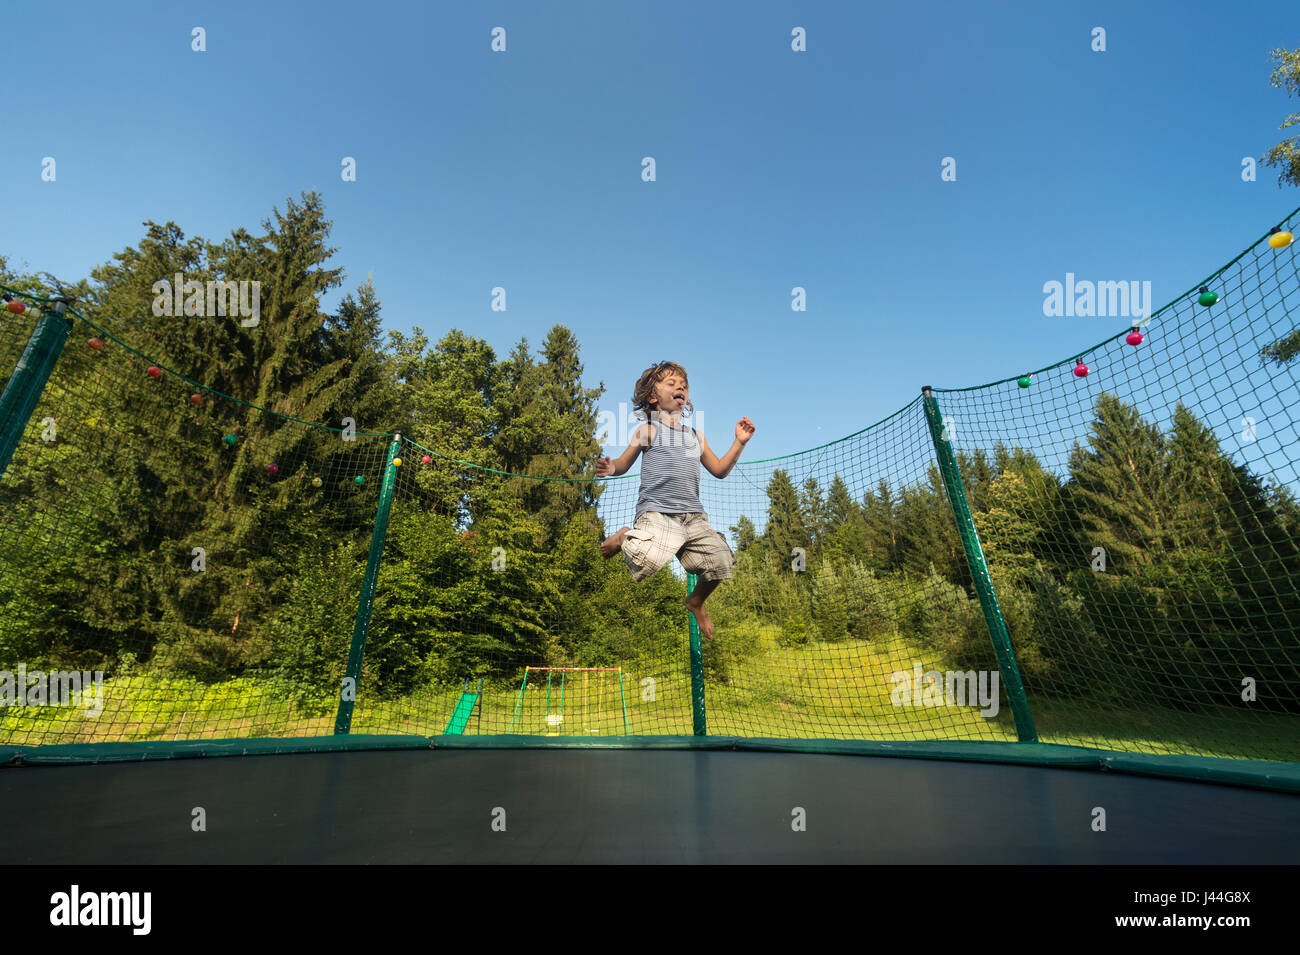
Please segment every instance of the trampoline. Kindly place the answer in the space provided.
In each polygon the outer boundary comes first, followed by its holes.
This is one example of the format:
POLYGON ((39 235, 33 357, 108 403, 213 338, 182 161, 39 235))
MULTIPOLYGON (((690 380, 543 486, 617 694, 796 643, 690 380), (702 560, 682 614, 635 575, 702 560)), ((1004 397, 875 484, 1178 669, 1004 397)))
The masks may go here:
POLYGON ((6 832, 6 857, 12 862, 45 864, 412 863, 630 863, 1291 864, 1300 854, 1300 802, 1292 793, 1103 771, 1087 766, 1061 767, 931 758, 679 748, 444 748, 426 743, 419 748, 170 759, 17 767, 0 771, 0 814, 23 823, 6 832), (191 823, 196 806, 206 813, 206 831, 194 832, 191 823), (1106 831, 1092 828, 1097 807, 1105 810, 1106 831))
POLYGON ((0 797, 8 863, 629 863, 1292 864, 1300 855, 1300 561, 1295 455, 1236 436, 1232 392, 1277 435, 1296 427, 1300 379, 1259 359, 1278 344, 1277 318, 1300 310, 1300 274, 1289 224, 1298 210, 1205 281, 1154 313, 1150 339, 1132 325, 1038 370, 972 387, 929 388, 875 424, 815 448, 737 463, 734 480, 700 484, 700 513, 734 534, 735 579, 710 605, 719 627, 710 640, 680 602, 699 582, 685 565, 635 587, 599 559, 605 534, 643 509, 632 475, 590 476, 586 426, 547 438, 567 464, 538 475, 499 470, 420 443, 464 423, 458 407, 435 402, 415 435, 338 429, 256 405, 181 373, 57 300, 0 286, 10 305, 0 338, 0 477, 0 703, 0 797), (58 443, 41 437, 46 419, 59 422, 58 443))

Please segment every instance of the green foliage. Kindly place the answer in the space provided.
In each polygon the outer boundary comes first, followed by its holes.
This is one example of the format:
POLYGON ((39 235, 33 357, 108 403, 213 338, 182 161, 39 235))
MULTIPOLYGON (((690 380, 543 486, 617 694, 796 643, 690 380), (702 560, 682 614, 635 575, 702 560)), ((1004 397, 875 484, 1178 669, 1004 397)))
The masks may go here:
MULTIPOLYGON (((341 685, 352 640, 357 596, 361 589, 365 566, 365 554, 347 542, 340 542, 328 550, 304 550, 299 556, 292 573, 292 585, 285 603, 279 608, 269 626, 267 665, 282 682, 300 685, 305 691, 322 692, 337 691, 341 685)), ((364 683, 378 682, 380 674, 375 655, 366 656, 362 679, 364 683)))
POLYGON ((778 561, 790 565, 798 548, 805 552, 805 561, 811 566, 813 555, 807 552, 812 548, 812 537, 805 523, 805 515, 800 503, 799 495, 787 472, 778 469, 774 472, 767 488, 769 503, 766 526, 763 538, 768 551, 778 561))
POLYGON ((760 627, 757 623, 738 623, 733 625, 717 627, 713 638, 703 640, 702 652, 705 677, 708 683, 727 685, 732 681, 732 674, 757 653, 761 644, 760 627))
MULTIPOLYGON (((926 576, 914 583, 904 587, 899 602, 899 629, 904 636, 923 648, 937 652, 942 659, 964 660, 969 646, 962 641, 973 632, 969 627, 971 616, 976 612, 966 592, 946 579, 931 565, 926 576)), ((989 640, 985 631, 984 642, 989 640)))
POLYGON ((541 527, 517 511, 485 513, 481 530, 459 532, 444 516, 405 512, 393 520, 385 547, 382 586, 377 596, 366 652, 377 670, 378 689, 383 693, 403 692, 419 682, 446 682, 511 673, 554 654, 544 618, 556 602, 555 577, 547 573, 547 556, 540 551, 541 527), (495 563, 488 541, 503 549, 495 563))
POLYGON ((869 639, 893 632, 895 615, 892 600, 883 582, 859 561, 850 560, 840 565, 825 560, 813 574, 810 598, 812 616, 820 640, 828 642, 869 639))
POLYGON ((994 481, 989 484, 983 498, 983 508, 975 514, 975 522, 987 559, 1009 574, 1013 583, 1024 581, 1034 561, 1033 553, 1043 532, 1035 513, 1039 498, 1029 493, 1027 483, 1016 470, 1008 468, 994 481))
POLYGON ((743 514, 738 520, 736 525, 728 528, 737 542, 735 550, 737 554, 749 548, 755 544, 757 536, 753 522, 743 514))
MULTIPOLYGON (((1291 136, 1270 148, 1261 161, 1266 165, 1281 167, 1278 179, 1279 187, 1284 183, 1300 186, 1300 137, 1291 136)), ((1275 60, 1276 66, 1270 77, 1270 85, 1279 88, 1286 88, 1289 96, 1300 91, 1300 48, 1290 51, 1280 48, 1269 51, 1275 60)), ((1290 113, 1280 125, 1279 130, 1300 125, 1300 113, 1290 113)), ((1294 353, 1280 360, 1288 362, 1294 353)))
POLYGON ((778 639, 779 645, 783 647, 801 647, 807 645, 810 639, 809 629, 802 619, 796 619, 788 620, 781 624, 780 633, 778 639))
POLYGON ((970 574, 937 466, 928 470, 926 483, 902 489, 894 517, 897 527, 899 569, 914 577, 926 577, 932 564, 939 575, 964 587, 969 585, 970 574))

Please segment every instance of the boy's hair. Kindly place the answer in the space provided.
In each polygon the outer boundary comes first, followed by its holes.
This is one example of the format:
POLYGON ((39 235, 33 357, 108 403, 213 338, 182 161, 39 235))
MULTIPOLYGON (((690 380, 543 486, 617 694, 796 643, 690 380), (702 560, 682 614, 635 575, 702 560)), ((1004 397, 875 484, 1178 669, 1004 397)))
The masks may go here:
MULTIPOLYGON (((663 361, 645 370, 640 376, 636 384, 632 398, 634 411, 638 417, 648 419, 651 409, 650 398, 654 396, 654 386, 669 375, 674 373, 680 376, 684 384, 689 385, 686 370, 680 364, 670 361, 663 361)), ((688 401, 684 410, 687 415, 693 413, 693 404, 688 401)))

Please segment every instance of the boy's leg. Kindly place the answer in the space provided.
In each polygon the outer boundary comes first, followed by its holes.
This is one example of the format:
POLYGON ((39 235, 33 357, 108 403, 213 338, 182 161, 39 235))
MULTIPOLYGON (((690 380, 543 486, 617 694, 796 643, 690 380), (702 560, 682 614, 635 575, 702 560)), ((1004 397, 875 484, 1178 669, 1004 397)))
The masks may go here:
POLYGON ((721 582, 721 580, 709 580, 698 577, 694 591, 685 598, 684 604, 695 618, 700 631, 706 639, 711 639, 714 633, 714 625, 703 604, 721 582))
POLYGON ((711 638, 714 632, 714 626, 704 607, 705 601, 723 580, 731 578, 735 560, 734 555, 724 537, 709 525, 706 514, 690 515, 686 521, 687 541, 678 555, 685 571, 698 575, 694 592, 686 598, 685 604, 693 615, 706 638, 711 638))

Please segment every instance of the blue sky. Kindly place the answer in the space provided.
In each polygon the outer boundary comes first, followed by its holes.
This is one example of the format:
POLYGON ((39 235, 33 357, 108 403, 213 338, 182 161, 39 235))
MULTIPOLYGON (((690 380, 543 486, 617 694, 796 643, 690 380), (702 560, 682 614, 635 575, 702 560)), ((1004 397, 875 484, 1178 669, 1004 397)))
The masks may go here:
POLYGON ((700 426, 721 454, 742 414, 759 426, 746 458, 788 454, 858 430, 915 399, 922 384, 961 388, 1044 366, 1124 328, 1129 318, 1045 318, 1045 281, 1149 280, 1157 307, 1182 294, 1300 205, 1300 189, 1277 186, 1277 169, 1260 167, 1256 183, 1242 182, 1239 165, 1296 131, 1276 128, 1297 103, 1269 84, 1271 48, 1300 46, 1300 20, 1285 2, 1234 8, 1199 2, 850 4, 828 3, 67 3, 13 5, 4 15, 10 54, 3 76, 8 138, 0 163, 6 222, 0 245, 12 265, 75 280, 142 236, 142 220, 175 221, 188 233, 218 240, 309 188, 323 193, 350 288, 373 272, 388 329, 422 326, 434 339, 455 326, 486 339, 503 357, 521 336, 537 348, 554 322, 570 326, 582 343, 587 385, 607 384, 600 408, 615 412, 645 365, 671 357, 688 367, 700 426), (507 53, 490 52, 491 29, 506 28, 507 53), (57 158, 57 182, 41 182, 42 157, 57 158), (807 53, 790 51, 793 27, 807 29, 807 53), (357 182, 340 180, 342 157, 356 157, 357 182), (793 287, 807 289, 807 312, 790 311, 793 287), (491 311, 491 289, 506 288, 508 311, 491 311), (643 156, 656 158, 657 182, 641 181, 643 156), (192 27, 206 29, 207 52, 191 51, 192 27), (940 181, 942 158, 956 159, 957 181, 940 181), (1107 52, 1089 49, 1095 26, 1106 29, 1107 52))

